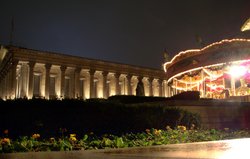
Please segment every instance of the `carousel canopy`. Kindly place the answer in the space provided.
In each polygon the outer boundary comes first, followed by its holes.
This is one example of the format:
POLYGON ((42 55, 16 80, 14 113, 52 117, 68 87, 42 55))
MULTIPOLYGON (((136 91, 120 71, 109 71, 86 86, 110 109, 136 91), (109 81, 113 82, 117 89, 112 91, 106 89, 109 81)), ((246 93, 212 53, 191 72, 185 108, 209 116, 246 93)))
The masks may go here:
POLYGON ((248 19, 243 25, 241 28, 242 33, 244 31, 250 30, 250 18, 248 18, 248 19))

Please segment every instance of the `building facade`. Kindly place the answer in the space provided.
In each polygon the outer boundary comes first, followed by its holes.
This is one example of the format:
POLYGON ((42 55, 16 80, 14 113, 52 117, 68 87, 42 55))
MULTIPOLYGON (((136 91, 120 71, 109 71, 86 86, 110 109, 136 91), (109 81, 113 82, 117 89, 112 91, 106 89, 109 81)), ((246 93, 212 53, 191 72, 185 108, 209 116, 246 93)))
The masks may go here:
POLYGON ((223 40, 219 42, 216 42, 201 49, 188 50, 180 52, 169 61, 164 64, 164 69, 166 73, 167 82, 169 86, 171 86, 173 90, 173 94, 177 94, 184 91, 200 91, 201 97, 206 98, 219 98, 217 99, 226 98, 240 96, 248 96, 247 99, 250 100, 248 98, 250 94, 250 39, 233 39, 231 40, 223 40))
POLYGON ((49 99, 60 98, 79 98, 83 99, 94 98, 107 98, 114 95, 136 95, 136 90, 137 84, 141 81, 143 85, 145 96, 158 96, 167 97, 171 95, 170 90, 167 85, 166 76, 163 70, 152 69, 124 64, 117 63, 72 56, 49 52, 40 51, 29 49, 12 46, 2 46, 0 52, 0 97, 4 99, 25 98, 23 97, 31 98, 36 97, 49 99))

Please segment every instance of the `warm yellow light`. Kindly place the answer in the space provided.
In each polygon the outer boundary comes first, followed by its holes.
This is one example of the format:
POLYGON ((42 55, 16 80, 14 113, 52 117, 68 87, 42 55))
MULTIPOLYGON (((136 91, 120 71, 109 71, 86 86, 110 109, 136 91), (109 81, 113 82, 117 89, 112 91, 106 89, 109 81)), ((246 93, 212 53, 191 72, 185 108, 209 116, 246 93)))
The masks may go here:
POLYGON ((202 78, 201 80, 191 81, 192 82, 181 80, 177 80, 178 82, 186 84, 197 84, 203 82, 202 78))
POLYGON ((167 67, 171 66, 174 63, 188 56, 188 54, 193 53, 191 52, 195 53, 197 52, 198 54, 198 52, 202 53, 205 50, 212 47, 217 45, 221 45, 223 43, 228 43, 235 42, 239 41, 250 42, 250 39, 235 39, 227 40, 229 39, 226 39, 222 40, 223 41, 213 43, 201 49, 193 49, 179 52, 178 54, 174 56, 170 62, 167 62, 163 64, 164 70, 166 73, 167 71, 167 67))
POLYGON ((243 32, 249 30, 250 30, 250 17, 243 25, 241 28, 242 33, 243 32))
MULTIPOLYGON (((182 90, 187 91, 187 88, 179 87, 174 85, 171 87, 178 90, 182 90)), ((191 86, 187 87, 190 89, 192 89, 198 86, 199 83, 195 84, 191 86)))
POLYGON ((223 74, 223 71, 222 71, 217 74, 213 74, 211 70, 210 72, 209 70, 204 68, 203 71, 209 75, 211 79, 216 79, 222 76, 223 76, 224 72, 223 74))
MULTIPOLYGON (((214 75, 213 75, 208 71, 205 69, 208 68, 218 66, 220 66, 226 63, 217 63, 219 64, 215 64, 202 67, 199 67, 185 71, 179 73, 171 77, 166 81, 169 82, 173 79, 178 77, 186 73, 194 71, 201 70, 201 69, 210 76, 211 76, 213 80, 214 79, 218 78, 222 76, 222 74, 214 75)), ((249 62, 250 61, 248 58, 248 60, 244 60, 229 62, 232 64, 236 64, 234 65, 245 62, 249 62)))
POLYGON ((236 78, 244 75, 247 71, 247 70, 244 66, 234 65, 230 67, 229 72, 229 73, 231 76, 236 78))
POLYGON ((227 146, 225 151, 218 156, 218 159, 237 159, 235 158, 245 159, 249 158, 249 154, 248 156, 249 150, 249 139, 247 138, 241 138, 243 139, 228 140, 227 142, 227 146))
POLYGON ((220 64, 215 64, 203 67, 199 67, 185 71, 179 73, 175 75, 170 78, 169 78, 167 82, 170 82, 172 79, 177 78, 177 77, 189 72, 200 70, 204 70, 206 68, 217 66, 219 66, 223 64, 224 63, 218 63, 220 64))
POLYGON ((210 84, 206 84, 206 86, 207 86, 213 90, 217 89, 218 88, 225 89, 225 86, 224 85, 220 85, 210 84))

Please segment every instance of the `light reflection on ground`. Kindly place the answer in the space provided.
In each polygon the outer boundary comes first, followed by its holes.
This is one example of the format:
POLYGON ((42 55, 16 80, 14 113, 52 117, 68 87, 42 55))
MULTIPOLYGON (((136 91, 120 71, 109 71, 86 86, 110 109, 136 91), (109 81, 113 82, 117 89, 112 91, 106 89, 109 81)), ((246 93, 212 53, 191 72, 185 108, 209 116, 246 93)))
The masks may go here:
POLYGON ((243 139, 239 139, 227 140, 208 142, 201 142, 185 144, 178 144, 159 146, 144 147, 130 148, 114 149, 94 150, 73 151, 59 152, 40 152, 18 153, 4 154, 0 154, 0 159, 40 159, 46 158, 57 159, 249 159, 250 145, 250 138, 245 138, 243 139))
POLYGON ((248 159, 250 158, 249 153, 250 149, 249 145, 250 147, 250 140, 248 139, 242 139, 238 140, 233 140, 227 141, 228 147, 228 149, 227 150, 222 152, 222 153, 219 157, 218 159, 237 159, 237 158, 241 159, 248 158, 248 159))
POLYGON ((178 144, 162 146, 157 146, 141 148, 129 149, 123 149, 112 151, 112 150, 108 153, 111 158, 122 158, 127 159, 131 158, 140 159, 249 159, 250 145, 250 141, 249 137, 244 139, 238 139, 218 141, 208 142, 202 142, 186 144, 178 144))

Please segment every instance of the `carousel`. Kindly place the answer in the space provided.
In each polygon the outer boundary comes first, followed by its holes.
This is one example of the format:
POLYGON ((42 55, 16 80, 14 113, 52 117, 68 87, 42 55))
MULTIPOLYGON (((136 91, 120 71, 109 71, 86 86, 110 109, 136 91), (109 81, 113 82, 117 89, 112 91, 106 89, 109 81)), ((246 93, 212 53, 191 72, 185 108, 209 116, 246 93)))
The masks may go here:
POLYGON ((184 91, 199 91, 202 98, 213 98, 220 99, 229 98, 235 96, 246 96, 250 95, 250 39, 233 39, 231 40, 223 40, 219 42, 214 43, 201 49, 183 51, 178 54, 169 61, 164 64, 164 69, 166 73, 168 84, 171 88, 173 95, 180 93, 184 91))

